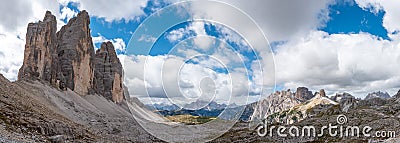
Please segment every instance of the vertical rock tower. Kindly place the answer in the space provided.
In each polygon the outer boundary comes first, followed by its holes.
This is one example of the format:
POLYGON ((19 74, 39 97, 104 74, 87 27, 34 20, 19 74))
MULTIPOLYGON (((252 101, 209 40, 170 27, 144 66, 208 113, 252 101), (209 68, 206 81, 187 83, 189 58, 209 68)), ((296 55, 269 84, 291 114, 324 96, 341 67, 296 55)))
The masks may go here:
POLYGON ((79 94, 83 95, 88 94, 93 82, 93 66, 94 48, 91 37, 89 28, 90 20, 88 13, 85 11, 81 11, 77 16, 69 21, 67 25, 63 26, 59 32, 57 32, 57 46, 59 67, 60 71, 58 77, 60 78, 61 84, 64 88, 68 88, 74 91, 79 94))
POLYGON ((122 66, 118 58, 117 57, 113 44, 110 42, 105 42, 107 43, 102 43, 101 48, 96 51, 94 63, 95 63, 94 77, 94 90, 98 92, 97 93, 105 96, 106 98, 111 99, 116 102, 121 102, 123 99, 123 94, 122 75, 123 71, 122 66))
POLYGON ((295 93, 295 97, 300 100, 302 101, 306 101, 311 99, 315 96, 312 93, 312 91, 309 91, 308 88, 304 87, 298 87, 295 93))
POLYGON ((93 94, 97 94, 102 96, 117 103, 121 103, 124 99, 123 83, 122 78, 123 70, 114 48, 111 42, 106 42, 102 44, 100 49, 95 54, 89 27, 90 21, 90 17, 86 11, 80 12, 77 17, 73 18, 57 33, 57 24, 56 17, 47 11, 43 20, 36 23, 30 23, 27 29, 25 51, 23 64, 18 73, 18 80, 38 80, 48 82, 52 85, 63 90, 70 89, 81 95, 93 94))
POLYGON ((52 67, 54 58, 53 59, 54 54, 57 54, 56 49, 57 44, 57 40, 56 36, 57 26, 56 17, 49 12, 47 12, 43 20, 36 23, 31 23, 28 25, 26 37, 26 44, 25 46, 23 66, 19 69, 18 78, 19 80, 28 78, 33 79, 38 79, 43 80, 50 81, 55 77, 50 76, 56 72, 51 70, 55 69, 52 67))

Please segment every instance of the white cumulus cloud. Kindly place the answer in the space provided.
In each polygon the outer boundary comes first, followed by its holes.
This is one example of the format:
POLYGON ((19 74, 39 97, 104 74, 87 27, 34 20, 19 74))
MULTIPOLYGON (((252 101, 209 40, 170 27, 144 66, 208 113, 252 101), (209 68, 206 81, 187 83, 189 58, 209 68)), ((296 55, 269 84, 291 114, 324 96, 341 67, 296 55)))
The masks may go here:
MULTIPOLYGON (((121 52, 125 52, 126 50, 126 45, 124 41, 120 38, 108 39, 103 36, 99 34, 100 35, 96 37, 92 37, 92 40, 94 44, 101 44, 101 43, 110 41, 114 46, 115 50, 117 50, 121 52)), ((101 48, 99 47, 95 47, 95 49, 101 48)))
POLYGON ((246 73, 241 71, 232 71, 229 73, 221 73, 213 70, 205 64, 201 64, 185 63, 185 59, 175 56, 170 55, 150 56, 140 56, 128 56, 124 59, 125 79, 125 83, 129 89, 131 95, 145 99, 149 97, 158 98, 168 98, 178 104, 185 104, 193 102, 199 99, 205 101, 215 100, 219 103, 228 103, 245 104, 249 90, 246 87, 249 83, 246 73))
POLYGON ((372 91, 381 90, 387 90, 392 93, 398 90, 400 86, 400 69, 398 65, 400 62, 400 48, 399 41, 393 41, 383 40, 367 33, 353 34, 330 34, 320 31, 313 31, 308 36, 291 41, 278 47, 275 57, 276 63, 276 69, 277 83, 286 85, 285 87, 293 89, 299 86, 307 86, 316 90, 323 87, 329 91, 344 91, 352 93, 361 97, 372 91))
POLYGON ((74 1, 79 4, 78 5, 78 9, 81 10, 87 10, 90 15, 95 16, 102 18, 103 18, 108 22, 126 20, 124 21, 135 20, 140 16, 145 14, 143 10, 147 5, 148 0, 134 0, 130 1, 122 0, 115 0, 111 1, 107 0, 81 0, 79 1, 74 1))

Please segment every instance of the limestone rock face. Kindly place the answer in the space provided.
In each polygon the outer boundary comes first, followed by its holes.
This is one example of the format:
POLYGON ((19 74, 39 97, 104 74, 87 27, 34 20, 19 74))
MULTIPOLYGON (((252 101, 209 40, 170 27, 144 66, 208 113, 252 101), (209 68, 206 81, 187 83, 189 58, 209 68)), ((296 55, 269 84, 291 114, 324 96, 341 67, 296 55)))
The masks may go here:
POLYGON ((326 94, 324 89, 321 89, 319 92, 322 97, 326 97, 326 94))
POLYGON ((116 54, 114 47, 111 42, 103 43, 100 49, 95 54, 89 27, 90 21, 89 15, 86 11, 82 11, 74 18, 73 18, 57 32, 57 26, 56 17, 47 11, 44 20, 37 23, 30 23, 28 26, 23 66, 19 69, 18 80, 38 80, 47 82, 56 87, 63 90, 70 89, 81 95, 97 94, 102 96, 117 103, 124 101, 124 93, 122 75, 122 66, 116 54))
POLYGON ((326 94, 324 89, 319 90, 321 91, 315 93, 314 96, 315 97, 326 97, 326 94))
POLYGON ((55 49, 57 42, 56 36, 57 26, 56 17, 47 11, 43 21, 39 21, 38 23, 31 23, 28 25, 26 37, 26 43, 25 48, 23 65, 20 69, 18 75, 18 80, 27 79, 38 79, 50 81, 54 78, 51 73, 54 73, 52 65, 52 56, 56 53, 55 49))
POLYGON ((122 66, 118 58, 117 57, 114 47, 111 42, 105 42, 107 43, 102 43, 101 48, 96 51, 94 63, 95 64, 94 77, 94 91, 99 94, 104 96, 105 98, 110 99, 118 103, 122 101, 124 98, 123 94, 122 71, 122 66))
POLYGON ((308 89, 309 88, 303 87, 298 87, 295 94, 295 97, 299 99, 300 100, 305 101, 310 99, 314 97, 311 90, 310 92, 308 89))
POLYGON ((344 92, 345 93, 336 93, 334 97, 333 95, 330 99, 337 102, 341 102, 341 100, 349 98, 355 98, 355 97, 348 93, 344 92))
POLYGON ((61 66, 60 68, 60 74, 58 75, 62 88, 68 88, 82 95, 88 94, 90 89, 91 89, 93 76, 93 66, 94 48, 89 28, 90 20, 88 13, 85 11, 83 11, 77 15, 77 17, 73 18, 69 21, 67 25, 63 26, 59 32, 57 32, 58 45, 57 49, 58 53, 58 61, 61 66))
POLYGON ((377 92, 369 93, 365 98, 364 100, 368 100, 373 98, 377 98, 388 99, 390 98, 390 96, 387 92, 383 92, 379 91, 377 92))
POLYGON ((400 98, 400 89, 397 93, 397 94, 394 95, 395 98, 400 98))
POLYGON ((356 98, 355 100, 354 96, 353 98, 344 98, 341 100, 340 100, 339 104, 342 111, 344 112, 348 112, 352 109, 354 109, 358 106, 358 102, 356 98))
POLYGON ((296 111, 302 111, 303 115, 305 115, 305 111, 310 107, 314 107, 318 105, 327 105, 329 104, 336 105, 337 103, 327 98, 324 88, 314 94, 305 87, 300 87, 296 89, 296 93, 292 93, 290 90, 284 91, 278 91, 270 95, 264 99, 259 101, 255 107, 253 113, 251 117, 251 121, 255 121, 256 122, 265 119, 270 116, 277 115, 281 112, 287 114, 283 112, 290 110, 288 109, 294 109, 296 105, 296 111), (300 106, 302 108, 297 110, 300 106))
POLYGON ((296 105, 300 104, 301 102, 295 97, 293 93, 289 90, 287 91, 278 91, 273 94, 270 95, 264 99, 259 101, 255 107, 254 110, 252 117, 251 115, 251 120, 254 121, 258 121, 264 119, 273 114, 279 112, 287 110, 291 108, 296 105))

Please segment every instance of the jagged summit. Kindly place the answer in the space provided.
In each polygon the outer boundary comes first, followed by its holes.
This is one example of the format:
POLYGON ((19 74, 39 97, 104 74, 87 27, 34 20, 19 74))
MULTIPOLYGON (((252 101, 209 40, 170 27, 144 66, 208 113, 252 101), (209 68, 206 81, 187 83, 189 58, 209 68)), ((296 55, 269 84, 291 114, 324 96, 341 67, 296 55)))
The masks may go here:
POLYGON ((351 98, 356 98, 350 94, 346 92, 343 93, 336 93, 333 97, 332 95, 331 99, 337 102, 339 102, 344 99, 351 98))
POLYGON ((103 96, 112 101, 119 103, 123 100, 124 94, 122 82, 122 66, 115 52, 115 50, 111 42, 103 43, 98 53, 95 53, 89 26, 90 22, 89 14, 83 9, 77 16, 73 18, 57 32, 57 24, 56 17, 47 11, 43 20, 36 23, 29 23, 27 31, 23 66, 19 69, 18 80, 38 80, 48 82, 55 87, 63 90, 70 89, 81 95, 94 94, 98 94, 103 96))
POLYGON ((270 95, 264 99, 260 101, 255 105, 253 115, 252 113, 251 119, 252 121, 256 121, 267 118, 271 114, 279 112, 290 109, 292 107, 301 103, 301 101, 295 97, 295 95, 289 90, 285 91, 277 91, 273 94, 270 95))
POLYGON ((305 87, 301 87, 297 88, 297 89, 295 93, 294 93, 289 90, 285 91, 277 91, 273 94, 270 95, 264 99, 259 101, 255 107, 252 115, 251 118, 252 121, 257 121, 261 119, 264 119, 273 114, 279 112, 286 111, 294 107, 299 105, 299 106, 304 104, 304 106, 301 111, 306 110, 315 106, 323 104, 337 104, 336 102, 332 101, 327 97, 324 89, 322 89, 314 94, 305 87))
POLYGON ((58 43, 57 48, 57 56, 58 62, 61 67, 59 68, 61 73, 57 76, 61 81, 62 88, 68 88, 82 95, 93 93, 91 89, 93 85, 93 80, 94 75, 93 66, 94 48, 89 28, 90 20, 87 14, 83 14, 86 12, 80 12, 77 17, 73 18, 69 21, 67 25, 63 26, 59 32, 57 32, 57 39, 58 43))
POLYGON ((117 57, 114 46, 111 42, 106 42, 101 44, 101 48, 96 51, 94 62, 94 86, 93 88, 97 93, 102 95, 109 99, 111 99, 116 102, 121 102, 124 97, 122 79, 123 69, 120 61, 117 57))
POLYGON ((398 94, 396 94, 392 97, 399 98, 400 98, 400 89, 397 93, 398 94))
POLYGON ((390 98, 390 96, 387 92, 383 92, 379 91, 377 92, 373 92, 368 94, 365 98, 365 100, 368 100, 374 98, 381 98, 386 99, 390 98))
POLYGON ((314 97, 314 94, 313 96, 312 91, 309 91, 309 89, 305 87, 298 87, 295 94, 295 97, 299 99, 304 101, 307 100, 308 100, 314 97))
POLYGON ((57 24, 55 16, 48 11, 45 16, 43 20, 36 23, 29 23, 27 28, 26 41, 24 55, 23 65, 20 69, 18 75, 18 80, 29 79, 38 79, 42 80, 51 81, 54 77, 50 76, 56 73, 53 67, 53 57, 56 52, 57 41, 56 36, 57 24))
POLYGON ((56 21, 56 17, 49 11, 46 11, 46 12, 45 16, 43 20, 44 22, 51 21, 56 21))

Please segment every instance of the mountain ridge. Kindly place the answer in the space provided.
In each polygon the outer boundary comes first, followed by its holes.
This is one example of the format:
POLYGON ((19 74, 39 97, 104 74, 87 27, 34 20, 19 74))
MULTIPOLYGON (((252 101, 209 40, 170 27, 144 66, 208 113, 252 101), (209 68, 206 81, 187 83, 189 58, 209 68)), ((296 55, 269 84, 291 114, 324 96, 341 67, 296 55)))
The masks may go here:
POLYGON ((121 63, 116 54, 114 47, 111 42, 103 42, 100 47, 95 53, 89 25, 90 21, 89 15, 84 9, 75 17, 69 20, 67 24, 62 27, 59 31, 56 31, 57 23, 55 16, 51 12, 47 11, 43 20, 36 23, 32 23, 28 24, 23 64, 20 69, 18 75, 18 80, 39 80, 48 82, 55 87, 64 90, 70 89, 75 92, 81 95, 97 94, 102 96, 117 103, 121 103, 125 99, 123 84, 123 71, 121 63))

